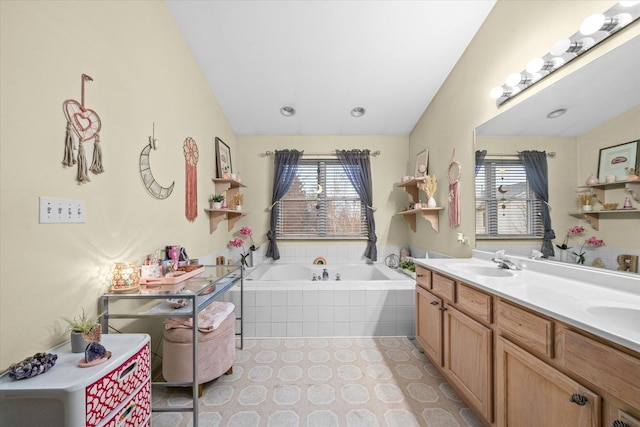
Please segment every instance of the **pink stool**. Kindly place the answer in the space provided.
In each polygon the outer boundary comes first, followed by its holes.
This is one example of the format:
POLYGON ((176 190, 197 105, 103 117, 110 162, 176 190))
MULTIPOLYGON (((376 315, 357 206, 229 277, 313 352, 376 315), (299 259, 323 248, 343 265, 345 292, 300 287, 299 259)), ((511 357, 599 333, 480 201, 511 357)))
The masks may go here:
MULTIPOLYGON (((210 332, 204 332, 198 331, 198 373, 199 397, 202 393, 202 384, 217 378, 226 373, 228 375, 232 374, 233 364, 235 356, 235 315, 232 311, 220 325, 217 329, 210 332)), ((163 375, 166 381, 175 382, 190 382, 193 378, 192 360, 193 350, 192 342, 193 334, 192 329, 183 328, 165 329, 163 335, 163 375)))

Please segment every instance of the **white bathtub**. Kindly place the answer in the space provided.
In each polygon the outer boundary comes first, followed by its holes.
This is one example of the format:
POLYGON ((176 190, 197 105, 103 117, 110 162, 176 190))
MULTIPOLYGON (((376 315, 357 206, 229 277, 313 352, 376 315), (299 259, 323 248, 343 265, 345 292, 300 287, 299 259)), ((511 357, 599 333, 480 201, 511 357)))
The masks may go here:
POLYGON ((284 282, 289 282, 293 281, 298 282, 302 285, 307 282, 312 282, 313 275, 322 275, 323 270, 327 270, 329 274, 329 282, 336 281, 337 275, 340 275, 340 280, 345 282, 350 281, 389 281, 400 282, 397 284, 405 284, 409 278, 404 274, 380 264, 347 264, 325 265, 277 264, 267 264, 263 263, 248 274, 245 280, 249 281, 284 282))
MULTIPOLYGON (((352 336, 414 336, 415 324, 415 280, 396 270, 392 270, 381 264, 308 265, 296 264, 274 264, 264 263, 248 272, 244 282, 244 332, 246 337, 329 337, 352 336), (324 267, 329 271, 330 280, 311 281, 313 274, 321 274, 324 267), (336 272, 341 274, 341 281, 335 281, 336 272)), ((226 299, 236 303, 236 315, 240 316, 239 308, 240 302, 238 287, 227 293, 226 299)))

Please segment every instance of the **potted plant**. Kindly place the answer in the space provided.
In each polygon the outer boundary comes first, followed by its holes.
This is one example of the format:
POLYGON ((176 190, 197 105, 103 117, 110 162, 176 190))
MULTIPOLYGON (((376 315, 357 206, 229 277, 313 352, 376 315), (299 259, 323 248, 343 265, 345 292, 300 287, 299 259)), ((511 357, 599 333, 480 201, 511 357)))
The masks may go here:
POLYGON ((102 314, 92 317, 88 316, 83 307, 82 309, 82 313, 72 319, 66 318, 62 318, 67 324, 67 329, 70 333, 72 352, 77 353, 84 352, 87 343, 92 341, 99 342, 101 334, 101 326, 98 321, 102 314))
POLYGON ((210 208, 213 209, 221 209, 223 200, 224 200, 224 195, 220 194, 212 194, 209 198, 210 208))

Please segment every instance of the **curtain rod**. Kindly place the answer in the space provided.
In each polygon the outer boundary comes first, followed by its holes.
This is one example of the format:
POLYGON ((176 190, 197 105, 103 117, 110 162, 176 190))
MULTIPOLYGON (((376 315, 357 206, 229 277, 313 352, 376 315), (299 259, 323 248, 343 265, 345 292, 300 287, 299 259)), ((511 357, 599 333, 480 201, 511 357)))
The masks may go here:
MULTIPOLYGON (((489 157, 494 157, 492 156, 499 157, 518 157, 519 153, 520 152, 512 153, 493 153, 487 152, 486 156, 489 157)), ((550 158, 554 158, 556 156, 556 152, 548 152, 547 151, 546 156, 550 158)))
MULTIPOLYGON (((308 153, 304 152, 302 156, 336 156, 335 152, 331 153, 308 153)), ((376 150, 376 151, 369 152, 371 156, 375 157, 381 154, 380 150, 376 150)), ((275 154, 275 151, 269 151, 269 150, 265 152, 265 156, 270 156, 275 154)))

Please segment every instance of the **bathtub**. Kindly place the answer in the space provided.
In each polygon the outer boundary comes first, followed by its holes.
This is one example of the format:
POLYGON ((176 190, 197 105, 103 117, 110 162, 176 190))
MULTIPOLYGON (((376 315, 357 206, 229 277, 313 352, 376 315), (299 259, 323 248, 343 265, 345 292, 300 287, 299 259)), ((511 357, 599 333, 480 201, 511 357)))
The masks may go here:
MULTIPOLYGON (((398 271, 390 269, 382 264, 337 264, 327 265, 279 264, 263 263, 249 271, 245 277, 243 303, 244 333, 246 337, 333 337, 356 336, 414 336, 415 326, 415 280, 398 271), (329 271, 330 281, 312 281, 313 274, 320 275, 325 267, 329 271), (342 280, 334 280, 339 272, 342 280)), ((235 287, 224 297, 236 305, 236 316, 240 316, 240 301, 239 288, 235 287)))

